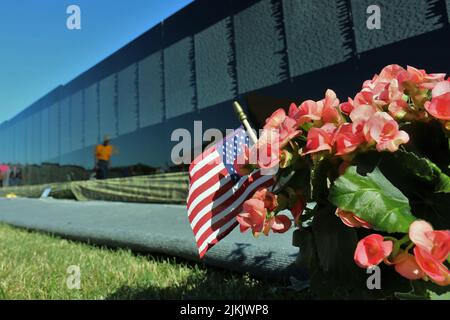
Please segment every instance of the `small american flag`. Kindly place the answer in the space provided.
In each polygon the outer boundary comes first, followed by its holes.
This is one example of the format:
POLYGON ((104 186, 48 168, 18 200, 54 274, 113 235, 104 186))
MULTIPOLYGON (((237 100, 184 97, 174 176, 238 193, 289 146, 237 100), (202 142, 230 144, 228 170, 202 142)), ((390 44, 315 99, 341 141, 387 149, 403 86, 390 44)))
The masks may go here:
POLYGON ((233 230, 238 224, 235 218, 240 212, 240 208, 245 201, 252 196, 254 192, 263 187, 268 188, 274 184, 273 176, 262 175, 259 169, 246 176, 239 176, 234 167, 234 160, 244 151, 244 146, 249 144, 249 139, 244 129, 239 128, 219 143, 209 148, 193 161, 189 169, 190 181, 190 187, 187 202, 188 215, 191 227, 194 233, 200 257, 203 258, 207 251, 233 230))

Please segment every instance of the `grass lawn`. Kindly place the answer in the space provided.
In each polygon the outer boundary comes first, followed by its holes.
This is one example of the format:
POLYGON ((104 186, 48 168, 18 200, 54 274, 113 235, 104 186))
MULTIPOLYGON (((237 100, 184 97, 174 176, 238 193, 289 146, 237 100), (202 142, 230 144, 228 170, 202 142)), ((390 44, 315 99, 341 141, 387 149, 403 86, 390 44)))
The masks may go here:
POLYGON ((189 263, 171 258, 146 255, 138 255, 128 250, 114 250, 92 246, 42 234, 23 230, 0 224, 0 299, 202 299, 289 299, 302 298, 299 294, 281 285, 257 280, 247 275, 242 275, 224 271, 198 264, 189 263), (80 289, 69 289, 67 285, 69 266, 78 266, 80 271, 80 289))

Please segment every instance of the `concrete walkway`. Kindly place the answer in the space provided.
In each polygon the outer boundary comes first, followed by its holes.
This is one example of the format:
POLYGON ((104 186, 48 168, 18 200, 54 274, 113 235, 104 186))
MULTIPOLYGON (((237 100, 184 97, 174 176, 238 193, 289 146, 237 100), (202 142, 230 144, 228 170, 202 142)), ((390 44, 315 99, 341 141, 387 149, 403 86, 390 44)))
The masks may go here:
MULTIPOLYGON (((43 199, 0 199, 0 221, 14 226, 51 233, 65 238, 114 247, 126 247, 136 251, 172 255, 195 261, 199 260, 193 234, 189 226, 185 206, 105 202, 96 201, 80 202, 65 200, 43 199)), ((294 264, 299 249, 292 246, 292 230, 282 235, 273 234, 269 237, 261 237, 255 240, 250 233, 242 234, 236 228, 231 234, 209 251, 204 260, 206 264, 241 272, 249 272, 259 277, 276 278, 285 278, 292 276, 304 279, 304 275, 294 264)))

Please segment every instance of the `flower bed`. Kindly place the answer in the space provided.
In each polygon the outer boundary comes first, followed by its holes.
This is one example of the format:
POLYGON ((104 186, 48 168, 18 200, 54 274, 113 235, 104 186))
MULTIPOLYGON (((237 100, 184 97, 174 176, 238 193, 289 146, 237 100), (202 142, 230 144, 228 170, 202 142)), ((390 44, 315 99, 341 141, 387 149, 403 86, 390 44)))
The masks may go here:
POLYGON ((380 74, 365 82, 361 91, 353 98, 341 104, 333 90, 328 90, 322 101, 305 101, 300 105, 292 104, 288 112, 280 108, 269 117, 257 143, 244 151, 245 161, 236 161, 235 168, 243 176, 256 169, 275 170, 277 185, 273 192, 261 188, 243 206, 243 211, 237 217, 242 233, 250 229, 255 236, 286 232, 291 226, 291 219, 283 212, 289 209, 298 228, 295 241, 300 248, 300 263, 310 270, 312 291, 319 297, 374 298, 394 297, 401 298, 434 298, 449 291, 450 273, 448 269, 450 248, 450 150, 450 78, 445 79, 445 74, 430 74, 412 67, 405 69, 397 65, 384 67, 380 74), (367 286, 368 270, 375 266, 381 267, 381 290, 369 290, 367 286))

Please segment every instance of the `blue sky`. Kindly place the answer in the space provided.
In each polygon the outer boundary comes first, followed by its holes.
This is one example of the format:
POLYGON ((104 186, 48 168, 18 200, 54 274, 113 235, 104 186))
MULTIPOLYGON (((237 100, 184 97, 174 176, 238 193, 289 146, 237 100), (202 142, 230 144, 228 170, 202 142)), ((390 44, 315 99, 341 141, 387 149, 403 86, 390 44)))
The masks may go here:
POLYGON ((156 24, 188 4, 192 0, 0 0, 0 123, 11 118, 57 86, 68 82, 156 24), (67 30, 66 21, 69 16, 66 12, 67 7, 74 4, 81 8, 81 30, 67 30))

